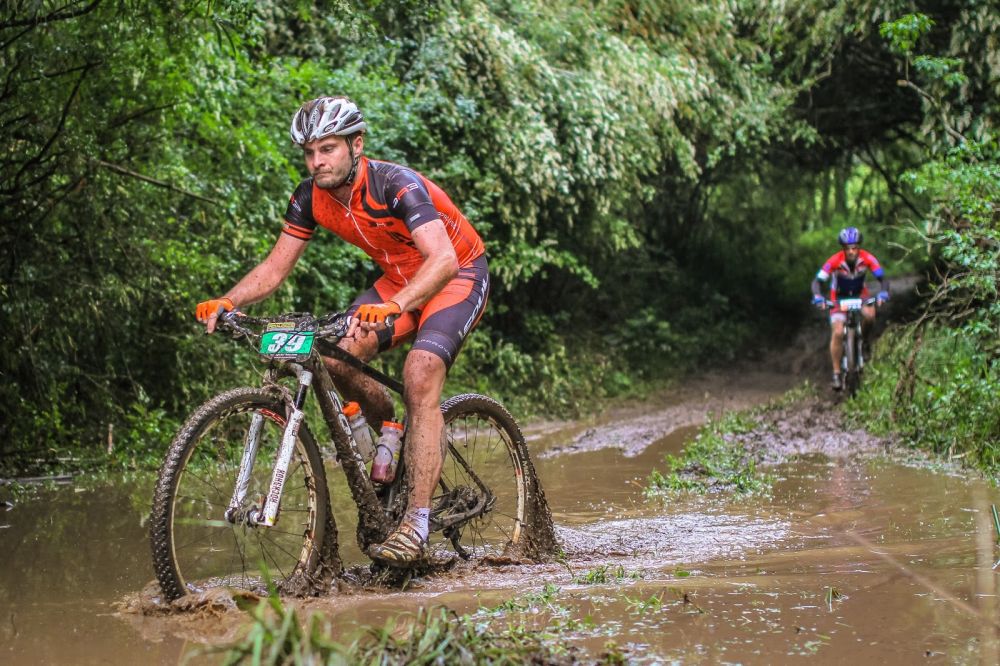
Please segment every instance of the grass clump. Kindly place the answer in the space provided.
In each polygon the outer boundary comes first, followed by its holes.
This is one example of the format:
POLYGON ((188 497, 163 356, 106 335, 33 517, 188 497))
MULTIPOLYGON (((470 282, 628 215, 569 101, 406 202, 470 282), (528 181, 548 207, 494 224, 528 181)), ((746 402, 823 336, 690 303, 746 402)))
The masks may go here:
POLYGON ((732 412, 724 415, 721 419, 709 421, 679 456, 667 455, 664 460, 668 468, 666 474, 654 469, 649 478, 646 490, 647 495, 657 495, 667 492, 706 492, 710 490, 731 490, 741 494, 765 492, 771 486, 769 477, 758 472, 756 455, 745 445, 746 436, 762 426, 751 412, 732 412))
POLYGON ((563 612, 565 608, 554 603, 557 595, 562 589, 552 584, 545 584, 542 589, 537 592, 529 592, 510 599, 495 607, 480 609, 488 613, 499 614, 511 612, 526 612, 536 608, 545 608, 553 612, 563 612))
POLYGON ((605 564, 578 575, 574 575, 573 582, 580 584, 603 584, 624 581, 626 578, 634 580, 640 579, 643 575, 641 571, 626 572, 625 568, 621 564, 616 567, 605 564))
POLYGON ((647 496, 684 492, 732 491, 741 494, 757 494, 769 492, 774 478, 758 470, 761 452, 755 441, 757 434, 770 428, 763 417, 788 408, 815 395, 815 388, 807 381, 762 406, 735 412, 727 412, 720 418, 709 420, 679 455, 667 455, 663 458, 668 470, 664 473, 654 469, 650 475, 645 490, 647 496))
MULTIPOLYGON (((259 600, 237 599, 237 603, 252 616, 254 623, 249 633, 241 642, 226 649, 223 663, 229 666, 248 664, 263 666, 300 664, 396 666, 442 664, 511 666, 525 664, 625 664, 627 655, 613 643, 609 642, 600 656, 589 656, 580 648, 565 645, 558 632, 577 631, 594 625, 591 619, 568 621, 540 632, 514 625, 494 629, 489 622, 479 622, 467 615, 459 615, 446 607, 421 608, 414 614, 407 613, 390 619, 381 627, 370 627, 358 638, 349 644, 341 644, 331 639, 331 625, 317 613, 309 618, 308 626, 304 628, 293 608, 287 608, 273 591, 268 598, 259 600)), ((497 609, 522 611, 537 605, 549 605, 560 588, 547 584, 541 591, 497 609)))

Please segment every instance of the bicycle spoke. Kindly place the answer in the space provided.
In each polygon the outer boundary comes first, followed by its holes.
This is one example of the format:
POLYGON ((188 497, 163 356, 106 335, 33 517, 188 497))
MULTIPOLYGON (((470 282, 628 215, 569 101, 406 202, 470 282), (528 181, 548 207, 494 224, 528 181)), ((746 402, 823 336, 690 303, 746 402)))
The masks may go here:
POLYGON ((261 536, 258 539, 263 551, 264 543, 271 544, 274 548, 293 560, 297 560, 299 554, 291 552, 276 541, 272 539, 261 536))

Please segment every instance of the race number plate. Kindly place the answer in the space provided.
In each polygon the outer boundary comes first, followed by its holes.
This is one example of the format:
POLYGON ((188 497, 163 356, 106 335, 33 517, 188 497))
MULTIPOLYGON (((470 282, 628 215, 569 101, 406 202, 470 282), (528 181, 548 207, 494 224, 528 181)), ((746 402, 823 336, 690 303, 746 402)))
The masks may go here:
POLYGON ((303 359, 309 356, 313 347, 314 331, 297 329, 295 322, 275 322, 268 325, 261 338, 259 353, 270 359, 303 359))
POLYGON ((839 307, 841 311, 845 311, 861 309, 863 304, 862 299, 858 298, 851 298, 847 299, 843 299, 838 302, 839 307))

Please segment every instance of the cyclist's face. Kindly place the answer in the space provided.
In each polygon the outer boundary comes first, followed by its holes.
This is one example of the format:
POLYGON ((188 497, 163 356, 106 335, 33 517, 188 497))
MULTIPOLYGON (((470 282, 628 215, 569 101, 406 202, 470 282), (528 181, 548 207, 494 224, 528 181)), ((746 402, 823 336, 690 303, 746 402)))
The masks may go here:
POLYGON ((330 188, 341 184, 350 171, 352 162, 347 142, 343 136, 331 136, 308 142, 303 147, 304 158, 308 170, 320 188, 330 188))
POLYGON ((852 261, 856 260, 859 254, 860 248, 857 244, 851 244, 849 245, 844 245, 843 249, 845 253, 845 256, 848 261, 852 261))

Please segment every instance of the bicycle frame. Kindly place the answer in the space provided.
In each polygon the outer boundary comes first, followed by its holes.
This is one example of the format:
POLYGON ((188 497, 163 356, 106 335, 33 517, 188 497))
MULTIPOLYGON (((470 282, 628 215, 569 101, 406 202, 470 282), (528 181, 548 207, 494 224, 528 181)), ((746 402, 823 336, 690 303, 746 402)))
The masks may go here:
POLYGON ((862 322, 862 311, 864 307, 876 304, 877 299, 856 297, 842 299, 836 302, 826 300, 827 307, 846 313, 842 336, 841 371, 845 373, 848 390, 852 394, 857 388, 861 371, 864 366, 864 356, 862 322))
MULTIPOLYGON (((381 484, 370 477, 365 464, 371 453, 356 440, 343 408, 345 399, 336 388, 344 371, 356 372, 400 394, 402 385, 340 348, 350 321, 342 314, 288 313, 262 319, 229 312, 219 318, 219 331, 249 344, 265 363, 261 386, 236 386, 213 396, 194 410, 169 444, 153 495, 150 532, 154 569, 165 598, 175 599, 205 587, 230 586, 261 592, 265 587, 264 567, 277 573, 283 586, 296 593, 320 590, 343 570, 336 519, 330 501, 331 448, 336 455, 358 513, 355 537, 362 552, 383 541, 402 519, 412 494, 413 432, 407 434, 405 414, 401 459, 392 483, 381 484), (306 422, 321 416, 328 426, 324 437, 306 422), (304 405, 313 390, 321 415, 304 405)), ((521 430, 511 413, 492 396, 465 392, 445 400, 438 406, 443 420, 441 472, 431 493, 428 528, 448 540, 461 559, 492 554, 547 557, 557 545, 550 515, 521 430)), ((371 554, 378 567, 397 567, 371 554)))
MULTIPOLYGON (((283 361, 265 373, 263 387, 280 387, 289 411, 285 416, 285 424, 267 495, 262 507, 253 507, 241 512, 238 508, 244 505, 252 469, 256 461, 264 417, 259 414, 254 415, 246 437, 232 497, 224 516, 232 524, 244 523, 252 527, 273 527, 276 523, 285 480, 300 427, 305 417, 304 406, 311 386, 332 439, 338 460, 347 478, 353 498, 359 509, 359 529, 383 538, 389 528, 386 518, 343 410, 344 404, 322 359, 324 355, 344 361, 397 393, 402 393, 402 384, 372 367, 326 339, 320 337, 306 359, 283 361), (292 375, 296 376, 297 388, 294 396, 279 380, 292 375)), ((219 321, 236 332, 251 337, 252 333, 230 312, 219 321)))
MULTIPOLYGON (((303 409, 310 387, 313 389, 359 513, 359 531, 371 538, 383 540, 391 528, 388 520, 398 487, 396 483, 389 485, 386 505, 381 504, 343 410, 344 404, 322 357, 329 357, 339 360, 400 395, 404 392, 402 384, 336 345, 347 326, 341 324, 338 331, 325 337, 317 336, 314 346, 306 359, 284 361, 266 372, 263 382, 264 387, 279 387, 289 408, 268 492, 262 507, 239 510, 244 506, 252 469, 256 461, 264 416, 255 414, 246 437, 232 497, 224 515, 227 522, 265 528, 276 525, 285 480, 299 430, 305 417, 303 409), (297 379, 297 388, 294 398, 280 380, 293 374, 297 379)), ((443 521, 432 519, 431 531, 445 530, 491 509, 496 499, 491 490, 453 447, 448 450, 483 493, 475 504, 450 515, 443 521)), ((252 332, 240 324, 236 314, 225 313, 220 321, 236 332, 252 338, 252 332)), ((440 481, 444 493, 452 490, 440 481)), ((400 453, 402 458, 406 447, 405 438, 400 453)))

